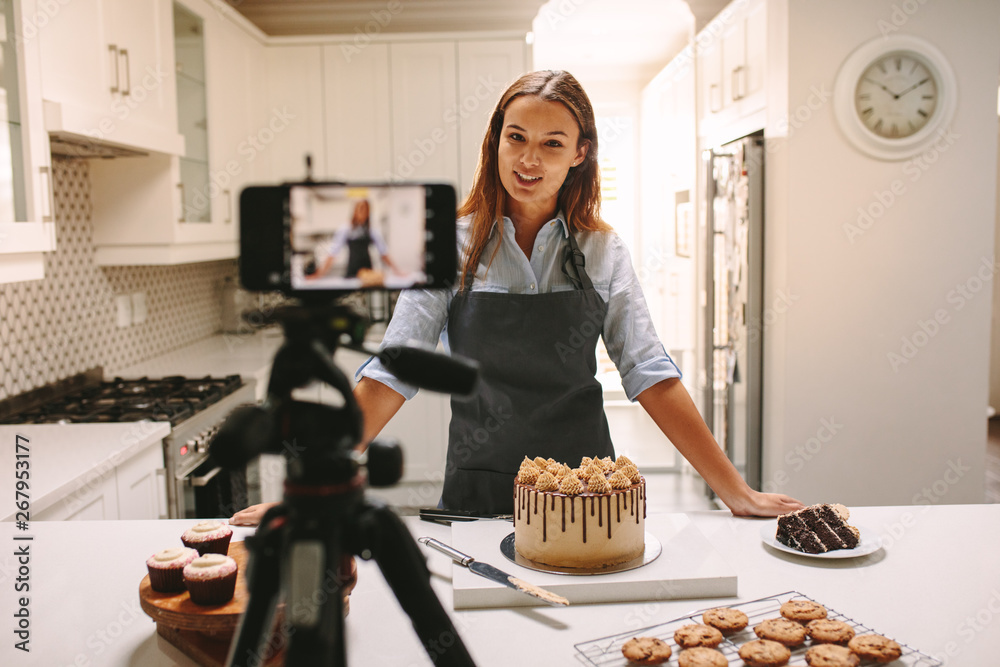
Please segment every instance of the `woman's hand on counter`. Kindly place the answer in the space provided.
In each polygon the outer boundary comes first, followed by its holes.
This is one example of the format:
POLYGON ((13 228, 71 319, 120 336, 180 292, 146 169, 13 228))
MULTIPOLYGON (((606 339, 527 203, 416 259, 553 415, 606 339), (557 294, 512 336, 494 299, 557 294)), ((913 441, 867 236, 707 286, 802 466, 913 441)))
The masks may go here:
POLYGON ((800 501, 784 494, 764 493, 747 488, 745 493, 735 498, 723 500, 735 516, 748 516, 771 517, 789 513, 805 507, 800 501))
POLYGON ((228 520, 231 525, 244 526, 258 526, 266 511, 278 503, 264 503, 251 506, 236 513, 228 520))

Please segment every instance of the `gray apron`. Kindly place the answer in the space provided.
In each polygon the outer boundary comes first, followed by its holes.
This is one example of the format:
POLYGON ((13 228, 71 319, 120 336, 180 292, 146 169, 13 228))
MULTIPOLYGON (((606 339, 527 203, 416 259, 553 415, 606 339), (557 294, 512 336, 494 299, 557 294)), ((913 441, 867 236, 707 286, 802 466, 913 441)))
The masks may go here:
POLYGON ((510 514, 513 510, 513 483, 524 456, 550 458, 576 466, 583 456, 613 456, 614 452, 603 404, 602 386, 596 379, 596 345, 603 328, 607 305, 596 291, 584 267, 585 259, 571 232, 564 254, 563 272, 574 282, 575 290, 537 294, 517 294, 471 291, 473 275, 466 276, 465 287, 453 297, 448 320, 448 336, 452 351, 480 362, 480 379, 472 397, 453 397, 442 504, 444 508, 494 514, 510 514))

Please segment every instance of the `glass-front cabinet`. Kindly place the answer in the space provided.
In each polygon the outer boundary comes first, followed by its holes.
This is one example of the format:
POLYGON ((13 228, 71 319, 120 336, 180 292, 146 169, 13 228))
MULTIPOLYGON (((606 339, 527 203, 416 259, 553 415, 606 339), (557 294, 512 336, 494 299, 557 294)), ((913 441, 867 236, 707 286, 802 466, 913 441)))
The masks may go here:
POLYGON ((211 210, 209 194, 209 150, 204 25, 202 19, 183 6, 175 2, 173 6, 174 18, 174 35, 177 87, 178 120, 179 130, 185 139, 186 150, 180 161, 181 222, 211 222, 211 210))
POLYGON ((40 65, 37 39, 32 39, 31 24, 23 22, 25 16, 35 16, 35 0, 0 0, 0 283, 42 279, 44 275, 43 253, 55 249, 51 172, 48 141, 44 126, 41 91, 38 86, 40 65))
POLYGON ((231 47, 227 40, 229 19, 221 15, 208 0, 157 0, 163 14, 163 37, 170 43, 169 79, 176 119, 176 131, 183 141, 183 150, 175 154, 152 152, 144 156, 92 161, 90 175, 95 196, 93 201, 95 261, 98 265, 176 264, 236 258, 238 233, 231 200, 235 187, 228 167, 226 145, 218 140, 235 132, 244 141, 249 133, 248 126, 219 103, 220 96, 245 106, 246 94, 229 92, 234 81, 244 81, 243 77, 231 77, 225 67, 244 63, 243 53, 231 47))

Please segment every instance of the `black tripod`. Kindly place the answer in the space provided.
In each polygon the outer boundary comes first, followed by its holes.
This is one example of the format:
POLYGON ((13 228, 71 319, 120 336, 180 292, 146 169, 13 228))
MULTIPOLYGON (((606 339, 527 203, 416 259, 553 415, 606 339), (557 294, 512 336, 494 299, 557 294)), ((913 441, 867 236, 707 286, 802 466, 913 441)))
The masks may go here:
MULTIPOLYGON (((366 324, 348 308, 323 306, 279 308, 274 317, 284 328, 286 341, 275 357, 265 404, 238 409, 225 423, 211 445, 211 455, 223 465, 240 465, 262 452, 283 453, 288 462, 283 502, 266 512, 254 537, 246 539, 251 554, 246 573, 250 598, 226 663, 232 667, 263 664, 269 647, 265 646, 280 597, 285 600, 286 666, 346 666, 342 597, 345 586, 351 584, 351 555, 374 559, 435 664, 455 667, 475 664, 430 586, 429 570, 410 533, 391 509, 364 497, 365 486, 392 486, 402 475, 402 452, 398 445, 371 444, 364 454, 355 449, 362 436, 362 417, 347 379, 331 360, 337 345, 361 350, 366 324), (319 379, 339 392, 344 402, 340 407, 293 400, 292 390, 319 379)), ((449 386, 471 389, 476 367, 426 351, 398 347, 377 353, 389 369, 406 381, 440 390, 449 386)))

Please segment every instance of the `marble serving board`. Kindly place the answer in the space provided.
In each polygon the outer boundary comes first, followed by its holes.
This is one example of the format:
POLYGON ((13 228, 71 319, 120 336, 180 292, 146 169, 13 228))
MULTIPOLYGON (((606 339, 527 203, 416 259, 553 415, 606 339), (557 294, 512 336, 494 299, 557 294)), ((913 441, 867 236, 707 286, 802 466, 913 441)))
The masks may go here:
MULTIPOLYGON (((737 572, 684 514, 662 514, 647 517, 644 530, 661 541, 662 553, 656 560, 636 569, 616 573, 579 576, 549 573, 521 567, 503 556, 499 543, 514 530, 512 524, 506 521, 453 522, 451 545, 478 560, 492 565, 508 573, 566 598, 573 604, 675 599, 733 597, 737 595, 737 572)), ((475 574, 458 564, 453 564, 453 604, 455 609, 487 608, 543 605, 539 600, 475 574)))

